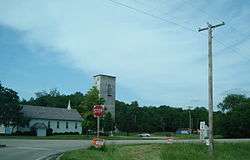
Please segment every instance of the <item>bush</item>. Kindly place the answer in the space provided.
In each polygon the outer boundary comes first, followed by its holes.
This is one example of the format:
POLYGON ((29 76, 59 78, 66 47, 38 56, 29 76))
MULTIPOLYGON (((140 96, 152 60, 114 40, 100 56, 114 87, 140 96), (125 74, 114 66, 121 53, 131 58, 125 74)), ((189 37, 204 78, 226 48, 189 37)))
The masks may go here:
POLYGON ((30 131, 29 131, 22 132, 22 135, 27 136, 31 136, 32 134, 32 132, 30 131))
POLYGON ((165 136, 168 137, 174 136, 173 135, 173 133, 169 132, 166 132, 165 136))
POLYGON ((27 131, 21 132, 22 131, 17 131, 11 135, 16 136, 35 136, 35 133, 31 131, 27 131))
POLYGON ((23 134, 22 133, 21 131, 17 131, 11 135, 15 136, 19 136, 23 134))
POLYGON ((66 132, 62 133, 53 133, 53 135, 79 135, 79 133, 77 132, 66 132))
POLYGON ((48 129, 47 130, 47 136, 51 136, 53 134, 53 130, 54 129, 50 128, 48 129))

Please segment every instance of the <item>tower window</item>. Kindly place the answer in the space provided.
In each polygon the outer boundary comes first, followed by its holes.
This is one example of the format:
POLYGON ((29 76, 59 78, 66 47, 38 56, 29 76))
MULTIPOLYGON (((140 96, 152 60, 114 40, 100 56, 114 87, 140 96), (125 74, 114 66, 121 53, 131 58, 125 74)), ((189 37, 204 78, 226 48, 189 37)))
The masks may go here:
POLYGON ((108 96, 112 96, 112 88, 110 84, 108 84, 108 86, 107 90, 108 96))
POLYGON ((77 121, 75 124, 75 129, 77 129, 77 121))

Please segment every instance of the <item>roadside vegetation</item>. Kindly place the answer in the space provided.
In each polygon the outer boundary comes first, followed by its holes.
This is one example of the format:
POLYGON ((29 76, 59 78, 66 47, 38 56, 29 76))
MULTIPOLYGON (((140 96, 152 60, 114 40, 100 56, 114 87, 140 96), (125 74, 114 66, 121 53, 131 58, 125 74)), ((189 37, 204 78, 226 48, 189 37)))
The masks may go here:
MULTIPOLYGON (((131 133, 153 133, 158 132, 162 133, 171 132, 175 132, 178 130, 187 130, 189 127, 189 112, 191 115, 191 122, 193 133, 198 134, 197 130, 199 129, 200 121, 208 122, 208 111, 205 107, 191 106, 189 107, 193 109, 187 109, 187 106, 175 106, 175 107, 166 105, 156 106, 140 106, 137 101, 132 101, 131 103, 127 103, 117 100, 115 104, 116 107, 115 124, 112 120, 111 115, 107 113, 105 117, 101 119, 101 127, 108 132, 114 129, 114 125, 120 131, 128 135, 131 133)), ((220 135, 227 138, 246 138, 250 137, 250 120, 249 116, 250 112, 250 98, 244 95, 228 94, 217 107, 219 110, 214 113, 214 135, 220 135)), ((96 104, 103 104, 104 100, 98 96, 99 94, 98 90, 94 87, 84 94, 80 92, 78 92, 68 95, 64 95, 55 89, 48 92, 44 91, 35 93, 36 97, 32 98, 29 100, 21 100, 21 104, 46 106, 51 107, 65 107, 65 106, 70 98, 72 106, 84 117, 83 127, 86 135, 86 131, 96 131, 96 120, 92 114, 92 107, 96 104)))
POLYGON ((67 152, 62 156, 60 160, 212 160, 210 159, 217 160, 249 160, 250 154, 249 150, 250 146, 250 143, 219 143, 215 145, 215 153, 213 158, 208 156, 208 148, 203 144, 158 144, 136 145, 114 146, 116 145, 107 146, 103 149, 99 150, 91 148, 85 150, 83 149, 67 152))
MULTIPOLYGON (((157 137, 158 135, 163 137, 172 136, 169 132, 173 133, 184 130, 185 131, 189 130, 189 115, 191 115, 191 123, 192 133, 197 134, 201 120, 202 121, 208 122, 208 110, 204 107, 199 107, 191 106, 192 109, 186 109, 189 107, 182 106, 176 107, 164 105, 158 106, 140 106, 137 101, 132 101, 131 103, 127 103, 117 100, 115 103, 116 110, 115 119, 115 124, 110 113, 106 113, 100 120, 100 128, 103 128, 106 135, 117 129, 125 135, 116 135, 113 137, 107 137, 107 139, 139 139, 138 137, 130 135, 141 133, 149 133, 153 136, 157 137), (153 133, 159 133, 154 135, 153 133)), ((46 91, 36 92, 34 98, 20 100, 17 92, 9 88, 3 87, 0 82, 0 125, 9 126, 25 125, 30 120, 21 113, 22 105, 34 105, 50 107, 65 107, 69 99, 71 100, 72 108, 77 109, 83 118, 82 125, 84 135, 93 134, 96 130, 96 120, 92 113, 92 109, 95 104, 103 104, 104 100, 99 97, 99 92, 96 87, 94 87, 84 94, 80 92, 76 92, 72 94, 68 95, 61 94, 57 89, 53 89, 48 92, 46 91)), ((250 138, 250 98, 244 95, 228 94, 218 106, 218 111, 214 112, 214 134, 219 136, 221 138, 250 138)), ((47 139, 55 139, 65 137, 71 139, 81 139, 86 136, 62 136, 55 135, 47 139)), ((173 135, 176 139, 198 138, 197 136, 173 135)), ((46 133, 49 137, 53 132, 51 131, 46 133)), ((27 137, 28 134, 22 132, 22 135, 27 137)))

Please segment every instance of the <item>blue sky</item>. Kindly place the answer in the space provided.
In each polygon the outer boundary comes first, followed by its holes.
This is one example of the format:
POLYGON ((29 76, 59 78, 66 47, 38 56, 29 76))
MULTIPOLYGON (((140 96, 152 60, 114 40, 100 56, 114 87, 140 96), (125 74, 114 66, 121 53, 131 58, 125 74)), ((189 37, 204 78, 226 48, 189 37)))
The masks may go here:
POLYGON ((199 33, 195 31, 200 27, 205 27, 207 22, 214 24, 220 23, 220 19, 225 21, 226 25, 215 30, 213 47, 214 59, 214 90, 215 106, 227 93, 243 93, 249 95, 250 87, 250 77, 249 73, 250 63, 250 27, 250 1, 244 0, 235 1, 231 0, 210 1, 206 0, 177 0, 173 1, 163 0, 114 0, 165 19, 165 22, 120 6, 108 0, 102 0, 82 1, 78 0, 70 1, 58 0, 50 1, 46 0, 42 1, 28 0, 24 1, 11 0, 0 2, 0 79, 3 85, 10 87, 18 91, 20 97, 27 98, 34 96, 34 92, 46 89, 57 88, 63 93, 68 94, 77 91, 86 92, 93 83, 92 76, 99 73, 117 76, 117 99, 129 102, 137 99, 141 105, 159 105, 163 104, 175 106, 185 106, 189 105, 202 106, 207 106, 207 32, 199 33))

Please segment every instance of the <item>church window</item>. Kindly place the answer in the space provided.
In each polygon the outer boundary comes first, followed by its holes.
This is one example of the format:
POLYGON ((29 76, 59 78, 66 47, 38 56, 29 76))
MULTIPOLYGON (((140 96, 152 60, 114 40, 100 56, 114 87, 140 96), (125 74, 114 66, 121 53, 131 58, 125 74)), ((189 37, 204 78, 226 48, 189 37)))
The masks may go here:
POLYGON ((50 128, 50 121, 48 121, 48 128, 50 128))
POLYGON ((61 127, 59 125, 59 121, 57 121, 57 128, 61 127))
POLYGON ((66 129, 68 129, 68 122, 66 122, 66 129))
POLYGON ((75 124, 75 129, 77 129, 77 121, 75 124))

